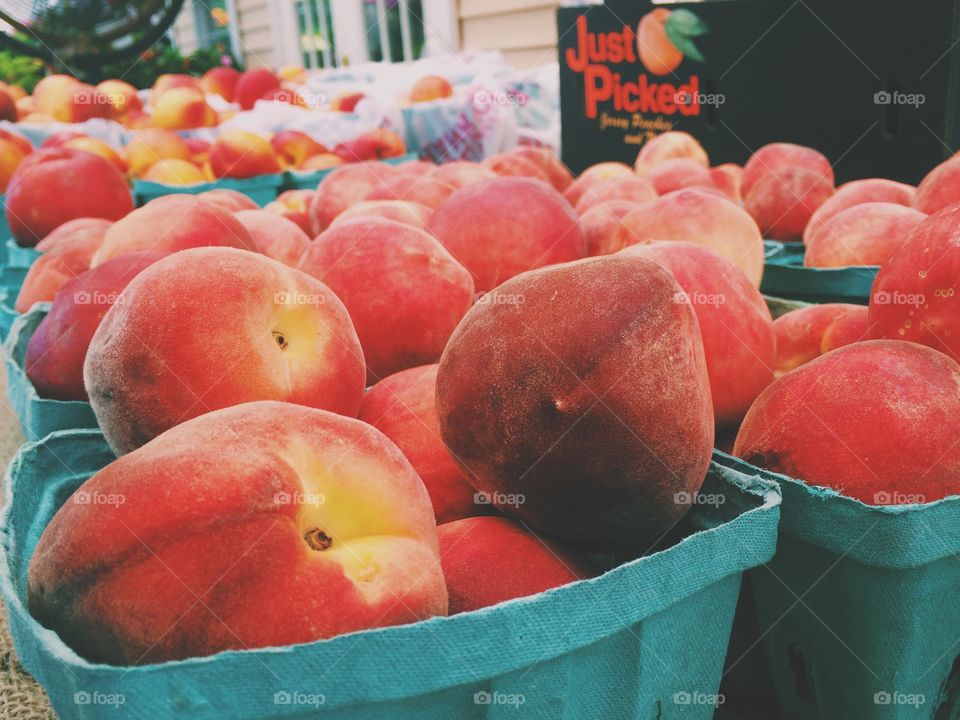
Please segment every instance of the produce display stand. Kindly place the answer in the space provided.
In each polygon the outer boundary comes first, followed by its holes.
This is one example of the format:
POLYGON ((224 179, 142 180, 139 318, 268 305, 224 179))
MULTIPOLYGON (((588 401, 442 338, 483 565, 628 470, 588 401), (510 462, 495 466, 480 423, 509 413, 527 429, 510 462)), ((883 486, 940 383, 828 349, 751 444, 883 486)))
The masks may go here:
POLYGON ((25 359, 29 342, 37 327, 49 311, 50 303, 38 303, 26 313, 15 318, 9 334, 3 344, 3 355, 7 376, 7 396, 10 404, 20 422, 25 437, 29 440, 39 440, 53 431, 77 428, 97 428, 97 421, 90 403, 81 401, 59 401, 40 397, 25 372, 25 359))
MULTIPOLYGON (((565 713, 569 717, 651 718, 666 704, 682 708, 681 718, 713 718, 713 704, 684 703, 685 696, 716 695, 743 572, 770 560, 775 548, 780 498, 775 484, 714 462, 702 492, 722 495, 727 501, 713 506, 699 505, 685 518, 684 537, 670 547, 614 568, 599 577, 477 611, 408 625, 361 632, 298 646, 223 653, 209 657, 135 668, 89 664, 31 617, 26 605, 26 568, 38 538, 55 511, 87 477, 114 458, 98 430, 60 431, 22 448, 8 468, 5 481, 0 588, 9 609, 13 639, 22 665, 46 688, 55 709, 76 712, 77 693, 123 694, 125 718, 260 718, 305 717, 303 705, 290 702, 293 693, 313 693, 322 698, 309 716, 400 719, 496 717, 518 709, 500 698, 523 698, 519 717, 551 720, 565 713), (58 458, 71 457, 69 470, 58 458)), ((113 717, 110 705, 89 705, 85 717, 113 717)))

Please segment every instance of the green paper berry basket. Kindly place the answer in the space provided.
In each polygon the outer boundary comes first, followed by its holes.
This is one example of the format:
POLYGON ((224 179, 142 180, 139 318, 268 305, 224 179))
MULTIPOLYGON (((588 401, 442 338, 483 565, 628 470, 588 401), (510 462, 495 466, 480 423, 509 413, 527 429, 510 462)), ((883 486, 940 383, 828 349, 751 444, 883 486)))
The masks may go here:
POLYGON ((281 172, 247 178, 221 178, 214 181, 189 185, 170 185, 144 180, 134 180, 133 191, 135 205, 139 207, 156 198, 172 194, 190 194, 195 195, 215 189, 228 189, 240 192, 262 207, 275 200, 283 184, 284 176, 281 172))
POLYGON ((39 257, 41 253, 31 247, 24 247, 19 245, 12 238, 7 237, 5 244, 5 251, 6 253, 5 264, 8 268, 26 271, 30 268, 35 260, 39 257))
POLYGON ((7 393, 10 404, 19 420, 25 436, 29 441, 39 440, 53 431, 77 428, 97 428, 98 424, 91 405, 83 401, 64 401, 41 398, 25 373, 25 362, 28 345, 36 329, 50 310, 51 303, 37 303, 26 313, 14 320, 9 334, 3 344, 3 356, 7 374, 7 393))
POLYGON ((747 574, 759 633, 783 720, 954 720, 960 716, 960 496, 924 504, 869 506, 825 488, 813 487, 792 478, 762 470, 718 452, 716 462, 746 475, 779 483, 784 497, 777 554, 771 562, 747 574))
POLYGON ((760 289, 764 294, 790 300, 797 300, 812 303, 839 303, 868 304, 874 279, 879 271, 879 266, 855 266, 840 268, 812 268, 803 266, 804 246, 799 242, 784 242, 765 240, 765 267, 760 289))
POLYGON ((58 715, 64 718, 194 719, 329 718, 340 720, 470 720, 484 718, 646 720, 669 718, 711 720, 743 572, 770 559, 775 549, 780 497, 777 485, 713 463, 702 496, 725 498, 710 505, 697 503, 685 519, 684 537, 665 549, 614 568, 599 577, 477 611, 400 626, 354 633, 302 645, 220 653, 214 656, 131 668, 88 663, 30 616, 26 604, 27 569, 33 549, 50 518, 90 474, 111 461, 112 455, 98 430, 60 431, 21 449, 7 470, 0 538, 0 587, 9 610, 12 637, 22 665, 44 686, 58 715))

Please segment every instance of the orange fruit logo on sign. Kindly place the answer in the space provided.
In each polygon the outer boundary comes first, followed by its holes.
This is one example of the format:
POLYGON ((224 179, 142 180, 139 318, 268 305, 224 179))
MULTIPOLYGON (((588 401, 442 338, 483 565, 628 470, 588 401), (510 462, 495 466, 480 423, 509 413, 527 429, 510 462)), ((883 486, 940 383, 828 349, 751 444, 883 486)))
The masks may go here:
POLYGON ((692 39, 704 35, 709 31, 706 25, 695 13, 685 9, 671 10, 664 8, 658 8, 645 15, 638 23, 636 35, 639 58, 650 74, 661 76, 674 72, 686 56, 701 63, 705 59, 692 39))

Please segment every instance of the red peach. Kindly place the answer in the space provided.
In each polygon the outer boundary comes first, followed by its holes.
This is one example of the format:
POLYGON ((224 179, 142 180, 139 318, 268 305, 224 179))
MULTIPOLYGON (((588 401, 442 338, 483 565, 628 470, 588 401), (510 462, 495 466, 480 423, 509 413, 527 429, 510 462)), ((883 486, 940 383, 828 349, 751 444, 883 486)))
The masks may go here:
POLYGON ((415 160, 407 160, 394 166, 400 174, 407 174, 417 176, 421 176, 429 174, 438 169, 439 166, 432 162, 417 159, 415 160))
POLYGON ((743 171, 742 167, 733 163, 726 163, 714 167, 709 170, 713 186, 721 192, 732 201, 738 204, 742 203, 742 181, 743 171))
POLYGON ((261 209, 236 211, 235 217, 246 228, 259 252, 290 267, 296 267, 300 259, 310 244, 310 237, 294 223, 273 213, 261 209))
POLYGON ((351 113, 355 111, 357 104, 366 97, 363 92, 346 91, 339 94, 332 99, 330 109, 335 112, 344 112, 351 113))
POLYGON ((776 345, 777 355, 775 369, 775 374, 779 376, 789 372, 820 356, 824 337, 828 329, 838 320, 849 313, 858 311, 862 306, 843 303, 830 303, 819 305, 813 305, 788 312, 774 320, 773 326, 776 337, 776 345))
POLYGON ((173 253, 134 278, 106 314, 90 344, 84 366, 84 383, 100 426, 112 449, 119 455, 135 449, 179 423, 213 410, 256 400, 275 399, 356 416, 364 391, 364 362, 357 336, 345 307, 327 286, 310 276, 257 253, 222 247, 203 247, 173 253))
POLYGON ((80 123, 92 118, 107 118, 113 113, 113 108, 107 96, 92 86, 81 83, 73 78, 53 75, 40 81, 34 91, 37 107, 40 112, 59 122, 70 123, 80 123), (46 86, 45 82, 57 79, 54 84, 46 86))
POLYGON ((298 225, 309 237, 311 233, 310 221, 308 213, 309 204, 314 194, 314 190, 300 189, 286 190, 279 195, 275 201, 267 204, 263 209, 279 214, 298 225))
POLYGON ((690 160, 705 168, 709 167, 708 155, 700 143, 688 133, 680 131, 667 131, 647 141, 641 148, 635 161, 634 170, 638 176, 644 177, 658 164, 665 161, 679 159, 685 159, 690 160))
POLYGON ((741 189, 745 197, 752 187, 762 176, 795 167, 806 168, 833 185, 834 177, 833 169, 829 161, 823 154, 812 148, 795 144, 778 142, 765 145, 752 154, 744 166, 741 189))
POLYGON ((19 148, 24 156, 33 152, 33 147, 30 141, 22 135, 16 132, 2 128, 0 128, 0 139, 11 142, 19 148))
POLYGON ((173 186, 183 186, 203 183, 207 180, 202 170, 196 165, 191 162, 174 158, 168 158, 155 162, 142 176, 142 180, 173 186))
POLYGON ((403 369, 437 361, 451 333, 474 300, 474 285, 467 270, 430 234, 413 226, 377 218, 358 218, 330 228, 313 240, 297 267, 328 285, 344 304, 356 329, 367 365, 367 378, 372 382, 403 369))
POLYGON ((668 272, 650 260, 616 255, 567 263, 522 274, 509 280, 474 305, 454 332, 441 358, 437 381, 437 409, 443 440, 475 488, 491 497, 493 506, 519 518, 541 532, 566 541, 580 549, 632 551, 645 548, 677 523, 690 506, 680 494, 698 492, 710 461, 714 432, 709 383, 697 319, 691 305, 674 301, 681 288, 668 272))
POLYGON ((311 172, 330 169, 344 164, 343 159, 332 153, 321 153, 307 157, 299 167, 298 170, 311 172))
POLYGON ((615 243, 615 250, 634 244, 663 240, 687 241, 706 247, 730 261, 743 271, 755 287, 759 287, 763 271, 764 254, 763 239, 755 222, 745 211, 725 198, 704 192, 697 188, 689 188, 665 195, 652 202, 640 206, 623 218, 615 243))
POLYGON ((432 209, 436 209, 458 189, 454 186, 437 179, 431 175, 419 177, 407 174, 401 174, 385 179, 364 196, 364 201, 390 200, 410 202, 426 206, 432 209))
POLYGON ((619 200, 596 204, 580 216, 580 226, 586 241, 588 256, 594 256, 610 254, 616 250, 616 240, 621 221, 624 217, 638 207, 637 203, 619 200))
POLYGON ((393 131, 383 128, 368 131, 353 139, 342 143, 336 146, 333 152, 344 161, 349 163, 388 159, 405 155, 407 151, 406 145, 403 139, 393 131))
POLYGON ((277 155, 291 167, 298 167, 310 156, 328 152, 327 148, 305 133, 295 130, 283 130, 272 137, 270 142, 277 155))
POLYGON ((54 253, 63 245, 71 243, 79 237, 90 239, 95 238, 101 242, 112 222, 101 218, 79 218, 69 221, 59 226, 36 245, 35 249, 42 253, 54 253))
POLYGON ((550 184, 550 178, 545 170, 539 165, 533 161, 512 153, 503 153, 487 158, 482 162, 482 166, 492 171, 497 175, 503 177, 510 177, 517 176, 534 178, 550 184))
POLYGON ((125 161, 106 143, 93 137, 80 137, 70 139, 63 143, 61 147, 66 147, 93 153, 107 160, 112 164, 122 173, 126 173, 127 169, 125 161))
POLYGON ((837 348, 865 340, 870 339, 871 330, 868 319, 869 309, 865 306, 856 306, 856 307, 834 319, 826 328, 821 341, 820 354, 825 354, 837 348))
POLYGON ((150 100, 150 104, 156 104, 157 100, 165 93, 170 90, 179 88, 193 90, 202 93, 201 83, 198 78, 182 73, 166 73, 158 76, 155 81, 151 89, 150 100))
POLYGON ((135 176, 140 176, 148 170, 150 166, 160 160, 170 158, 186 161, 191 161, 191 152, 187 143, 174 132, 156 128, 146 128, 136 132, 133 138, 125 148, 126 161, 130 171, 135 176))
POLYGON ((165 91, 153 102, 154 108, 150 121, 152 126, 164 129, 187 129, 216 126, 218 122, 216 114, 211 106, 207 103, 202 91, 188 87, 175 87, 165 91))
POLYGON ((621 253, 653 260, 670 272, 682 288, 678 301, 691 303, 699 322, 711 391, 716 428, 736 427, 760 392, 773 381, 776 350, 773 320, 763 297, 758 290, 738 268, 709 249, 687 242, 672 241, 630 246, 621 253))
POLYGON ((913 207, 928 214, 932 214, 954 203, 960 202, 960 156, 954 156, 935 167, 923 180, 918 187, 913 207))
POLYGON ((0 196, 5 192, 10 181, 26 155, 20 146, 12 141, 0 138, 0 196))
POLYGON ((83 363, 91 340, 104 315, 130 281, 141 271, 169 253, 153 251, 128 254, 114 259, 92 270, 81 269, 66 279, 56 296, 48 299, 53 301, 50 310, 38 326, 28 344, 25 367, 27 375, 40 397, 66 401, 84 401, 88 399, 83 380, 83 363))
POLYGON ((214 188, 214 189, 199 193, 196 197, 207 202, 215 205, 228 212, 234 213, 245 210, 255 210, 260 208, 257 205, 251 198, 239 191, 226 188, 214 188))
POLYGON ((375 162, 365 162, 347 165, 336 169, 324 177, 318 185, 309 207, 312 235, 317 235, 329 226, 336 216, 351 206, 363 200, 366 195, 384 181, 397 174, 397 169, 385 163, 375 162))
POLYGON ((870 505, 931 502, 960 492, 960 444, 956 440, 956 419, 960 410, 960 365, 945 355, 914 343, 895 341, 866 341, 840 348, 813 361, 776 381, 759 397, 745 419, 736 441, 734 454, 751 463, 796 478, 814 486, 825 486, 870 505))
POLYGON ((662 195, 685 188, 694 186, 713 187, 713 182, 710 170, 693 160, 682 158, 677 159, 663 160, 649 170, 645 177, 650 181, 658 194, 662 195))
POLYGON ((831 197, 824 201, 811 217, 804 231, 803 240, 806 244, 819 226, 835 215, 853 206, 869 202, 878 202, 893 203, 911 207, 916 193, 916 188, 912 186, 879 177, 848 182, 841 185, 831 197))
POLYGON ((264 95, 273 90, 280 87, 281 81, 273 72, 265 68, 254 68, 243 73, 237 81, 234 93, 234 101, 238 103, 243 110, 248 110, 252 109, 257 100, 261 99, 264 95))
POLYGON ((395 200, 374 200, 370 201, 363 201, 352 206, 336 217, 329 227, 334 227, 347 221, 362 217, 377 217, 407 224, 420 229, 426 229, 433 212, 432 208, 418 203, 395 200))
POLYGON ((512 521, 502 517, 472 517, 442 524, 438 528, 441 562, 449 596, 449 614, 468 612, 517 598, 530 596, 579 580, 594 577, 598 573, 585 559, 577 557, 572 551, 554 542, 542 540, 512 521))
POLYGON ((7 221, 14 239, 22 246, 32 246, 62 224, 75 218, 96 217, 117 221, 133 210, 133 199, 125 178, 110 162, 92 153, 62 147, 43 150, 30 154, 20 164, 7 189, 6 202, 7 221))
POLYGON ((563 193, 573 183, 573 177, 570 171, 556 155, 549 148, 524 146, 512 151, 514 155, 530 160, 540 166, 546 173, 553 187, 559 192, 563 193))
POLYGON ((871 202, 856 205, 837 213, 819 225, 806 242, 804 265, 808 267, 830 268, 856 266, 883 265, 906 239, 910 232, 928 216, 921 212, 895 203, 871 202))
POLYGON ((368 424, 291 403, 256 402, 215 412, 187 422, 101 470, 81 487, 89 495, 123 498, 122 504, 65 502, 45 530, 32 557, 27 580, 30 612, 88 661, 116 665, 153 664, 233 650, 291 646, 372 628, 410 623, 447 613, 447 595, 438 553, 437 533, 426 491, 402 453, 368 424))
POLYGON ((579 259, 586 255, 586 245, 575 214, 563 197, 547 184, 530 178, 508 177, 474 183, 455 192, 435 211, 428 228, 472 274, 478 291, 488 291, 517 274, 543 266, 579 259))
POLYGON ((589 186, 595 182, 627 177, 636 177, 630 167, 622 163, 614 162, 596 164, 588 168, 573 182, 563 191, 563 195, 574 208, 589 186))
POLYGON ((427 75, 419 79, 414 85, 410 92, 410 101, 414 103, 424 102, 451 97, 453 94, 453 89, 450 83, 444 78, 434 75, 427 75))
POLYGON ((744 207, 754 219, 766 237, 779 240, 800 240, 812 215, 834 192, 833 181, 818 172, 798 165, 761 175, 746 192, 744 198, 744 207))
POLYGON ((960 251, 960 203, 955 203, 930 216, 914 229, 907 239, 880 269, 872 288, 869 316, 873 337, 910 341, 933 347, 960 362, 960 251))
POLYGON ((225 66, 218 66, 207 71, 200 79, 200 85, 205 94, 214 94, 218 95, 228 102, 233 102, 237 85, 241 76, 240 72, 234 68, 225 66))
POLYGON ((436 412, 436 380, 438 365, 432 364, 407 369, 386 377, 367 391, 361 404, 358 419, 370 424, 382 432, 400 448, 423 481, 429 493, 438 525, 478 514, 486 506, 475 503, 475 491, 465 478, 441 439, 436 412))
POLYGON ((211 147, 209 157, 211 167, 216 177, 246 178, 280 172, 281 168, 277 155, 270 143, 258 135, 240 130, 227 130, 220 133, 211 147))
POLYGON ((479 181, 493 179, 499 175, 479 163, 467 161, 456 161, 437 166, 429 173, 431 177, 453 186, 458 189, 479 181))
POLYGON ((582 218, 586 212, 597 205, 615 201, 628 201, 634 204, 643 204, 657 199, 658 193, 652 184, 646 179, 642 179, 631 176, 625 176, 607 180, 602 180, 591 182, 576 204, 575 209, 578 215, 582 218))
POLYGON ((170 194, 154 199, 113 224, 107 231, 101 246, 93 258, 92 268, 112 258, 131 252, 154 250, 173 252, 205 246, 218 246, 256 250, 256 246, 245 228, 231 213, 212 203, 205 201, 198 196, 182 194, 170 194))

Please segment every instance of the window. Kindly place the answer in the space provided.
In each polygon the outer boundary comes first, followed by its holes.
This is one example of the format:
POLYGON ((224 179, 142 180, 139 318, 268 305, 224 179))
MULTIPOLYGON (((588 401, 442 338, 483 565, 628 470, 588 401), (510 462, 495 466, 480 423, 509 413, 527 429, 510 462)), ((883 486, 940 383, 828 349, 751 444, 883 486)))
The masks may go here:
POLYGON ((333 66, 336 55, 335 41, 333 35, 333 21, 329 0, 296 0, 295 7, 300 49, 303 66, 307 68, 325 68, 333 66))
POLYGON ((197 33, 197 42, 200 47, 212 47, 219 44, 231 49, 230 13, 227 4, 227 0, 195 0, 193 7, 194 16, 197 33))
POLYGON ((368 48, 370 59, 378 61, 387 60, 393 62, 418 59, 422 55, 424 44, 423 8, 421 0, 364 0, 364 22, 366 27, 368 48))

